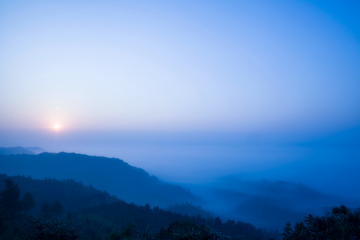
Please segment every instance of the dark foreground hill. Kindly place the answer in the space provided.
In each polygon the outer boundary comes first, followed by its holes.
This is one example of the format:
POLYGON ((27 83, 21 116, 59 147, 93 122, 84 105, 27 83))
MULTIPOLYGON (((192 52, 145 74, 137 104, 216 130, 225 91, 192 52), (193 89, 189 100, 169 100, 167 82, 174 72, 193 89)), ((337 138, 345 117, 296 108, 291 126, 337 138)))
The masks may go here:
POLYGON ((160 181, 158 178, 150 175, 142 169, 134 167, 119 159, 114 158, 98 157, 72 153, 62 153, 43 153, 36 155, 0 155, 0 172, 9 175, 21 175, 30 176, 35 179, 53 178, 58 179, 73 179, 81 182, 86 185, 91 185, 95 188, 108 192, 127 202, 132 202, 143 205, 147 203, 153 206, 167 207, 173 204, 177 204, 185 202, 199 202, 199 199, 193 195, 186 189, 179 186, 160 181))
POLYGON ((249 223, 230 221, 223 222, 217 217, 204 218, 200 216, 189 216, 162 210, 158 207, 152 207, 148 204, 141 206, 134 204, 130 204, 111 196, 107 193, 83 185, 72 180, 61 181, 52 179, 38 180, 19 176, 11 177, 0 175, 1 179, 0 190, 0 239, 82 239, 86 240, 131 239, 169 239, 173 240, 186 239, 210 239, 217 240, 222 239, 222 235, 229 236, 229 239, 255 239, 260 240, 277 239, 278 234, 274 232, 269 232, 256 228, 249 223), (30 194, 35 200, 35 205, 24 204, 32 201, 23 199, 30 194), (41 203, 41 209, 40 213, 34 209, 41 203), (57 204, 57 208, 54 208, 54 200, 57 204), (24 213, 25 205, 29 206, 24 213))
POLYGON ((0 191, 5 190, 5 180, 10 179, 19 186, 18 187, 22 193, 31 192, 36 204, 30 213, 37 215, 40 213, 40 208, 45 202, 49 203, 60 202, 64 212, 84 209, 85 208, 97 206, 104 204, 112 203, 121 201, 117 197, 113 196, 106 192, 95 189, 91 187, 87 187, 82 184, 71 179, 61 181, 53 179, 38 180, 23 176, 8 176, 5 174, 0 174, 0 191))

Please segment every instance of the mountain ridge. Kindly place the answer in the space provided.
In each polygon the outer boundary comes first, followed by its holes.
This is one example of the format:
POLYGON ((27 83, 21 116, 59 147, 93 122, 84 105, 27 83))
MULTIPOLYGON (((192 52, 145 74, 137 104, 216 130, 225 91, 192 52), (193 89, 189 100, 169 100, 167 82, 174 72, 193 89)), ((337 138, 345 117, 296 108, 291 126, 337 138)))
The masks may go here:
POLYGON ((0 147, 0 155, 4 155, 17 154, 36 154, 35 152, 30 149, 32 148, 26 148, 18 146, 14 147, 0 147))

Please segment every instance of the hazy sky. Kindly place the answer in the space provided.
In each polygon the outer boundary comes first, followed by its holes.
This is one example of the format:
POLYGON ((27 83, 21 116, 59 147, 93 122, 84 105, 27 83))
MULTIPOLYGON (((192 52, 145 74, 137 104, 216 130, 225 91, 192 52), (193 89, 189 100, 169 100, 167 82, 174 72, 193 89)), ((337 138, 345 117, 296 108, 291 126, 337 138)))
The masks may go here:
POLYGON ((332 131, 357 125, 360 121, 360 3, 356 1, 266 1, 47 1, 14 1, 0 2, 0 129, 36 129, 51 128, 57 123, 63 131, 80 130, 151 130, 254 131, 261 131, 283 128, 304 131, 332 131))

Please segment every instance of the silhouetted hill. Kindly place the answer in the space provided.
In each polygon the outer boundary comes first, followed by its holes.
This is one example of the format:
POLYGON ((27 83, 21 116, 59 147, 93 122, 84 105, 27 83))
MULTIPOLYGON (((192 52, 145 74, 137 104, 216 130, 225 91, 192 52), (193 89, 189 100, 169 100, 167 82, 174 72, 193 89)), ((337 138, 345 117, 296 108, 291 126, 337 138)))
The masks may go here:
POLYGON ((7 148, 3 147, 0 147, 0 156, 2 153, 2 155, 19 154, 34 154, 36 153, 31 150, 32 149, 25 148, 19 146, 15 147, 11 147, 7 148))
MULTIPOLYGON (((220 232, 226 236, 229 236, 228 240, 235 239, 255 239, 259 240, 278 239, 279 234, 276 232, 270 232, 255 227, 249 223, 230 220, 223 222, 217 217, 202 218, 200 215, 194 216, 183 215, 169 211, 162 210, 157 207, 152 208, 148 205, 144 206, 137 206, 134 204, 130 204, 123 202, 116 202, 82 210, 75 213, 75 217, 81 221, 85 219, 86 224, 83 223, 78 226, 79 230, 86 225, 92 225, 92 231, 87 233, 87 239, 89 239, 100 232, 109 235, 111 230, 117 232, 121 232, 128 226, 135 225, 137 231, 144 232, 146 231, 154 233, 158 232, 162 228, 164 228, 174 221, 191 221, 199 226, 202 225, 208 226, 213 229, 220 232)), ((188 239, 174 236, 169 239, 188 239)), ((209 239, 210 238, 194 238, 189 239, 209 239)), ((147 239, 155 239, 153 238, 144 238, 147 239)), ((170 238, 159 238, 162 239, 168 239, 170 238)))
POLYGON ((8 176, 5 174, 0 174, 0 191, 4 190, 5 186, 4 180, 10 178, 17 184, 22 193, 30 192, 34 197, 36 205, 32 212, 38 215, 41 205, 46 202, 51 203, 57 201, 61 203, 65 211, 72 210, 79 210, 84 208, 97 206, 103 204, 116 202, 120 201, 117 197, 113 196, 106 192, 94 189, 94 188, 85 186, 80 182, 76 182, 72 179, 63 181, 52 179, 38 180, 23 176, 8 176))
MULTIPOLYGON (((187 233, 198 226, 204 225, 209 232, 220 231, 231 239, 239 239, 238 234, 248 239, 267 240, 271 237, 275 239, 279 235, 275 232, 269 232, 259 229, 248 223, 230 220, 223 223, 219 218, 183 215, 169 211, 162 210, 158 207, 152 207, 148 204, 141 206, 124 202, 109 194, 81 184, 72 180, 57 180, 53 179, 37 180, 23 176, 14 176, 10 177, 0 173, 0 194, 2 201, 0 201, 0 239, 55 239, 54 232, 57 239, 75 239, 73 238, 58 237, 75 233, 79 240, 126 239, 131 235, 136 239, 187 239, 178 237, 179 231, 171 229, 176 226, 181 227, 187 233), (35 199, 35 208, 39 208, 45 202, 54 205, 55 200, 62 210, 58 212, 52 210, 45 212, 43 206, 40 217, 37 211, 32 210, 28 214, 24 214, 21 202, 28 191, 35 199), (4 207, 11 198, 11 203, 16 203, 11 211, 4 207), (11 179, 15 187, 5 187, 5 181, 11 179), (138 233, 141 238, 135 237, 138 233), (174 230, 176 235, 172 234, 174 230)), ((209 239, 204 236, 194 239, 209 239)))
POLYGON ((143 205, 148 203, 154 206, 166 207, 172 204, 176 204, 186 202, 196 202, 200 200, 187 190, 179 186, 160 181, 158 178, 150 175, 142 169, 134 167, 119 159, 113 158, 98 157, 72 153, 62 153, 43 153, 36 155, 0 155, 0 172, 10 175, 22 175, 31 176, 36 179, 52 178, 59 179, 73 179, 76 181, 81 181, 87 185, 91 185, 96 188, 101 190, 105 190, 123 200, 127 202, 132 202, 143 205))

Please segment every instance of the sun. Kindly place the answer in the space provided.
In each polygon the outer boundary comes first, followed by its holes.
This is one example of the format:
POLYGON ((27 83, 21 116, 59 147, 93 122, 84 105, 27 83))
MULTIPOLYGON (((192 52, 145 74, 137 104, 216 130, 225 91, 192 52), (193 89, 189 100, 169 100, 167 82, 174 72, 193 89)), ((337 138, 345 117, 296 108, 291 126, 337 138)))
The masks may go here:
POLYGON ((54 129, 56 130, 60 129, 60 125, 56 123, 55 125, 54 123, 54 129))

